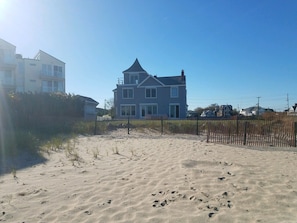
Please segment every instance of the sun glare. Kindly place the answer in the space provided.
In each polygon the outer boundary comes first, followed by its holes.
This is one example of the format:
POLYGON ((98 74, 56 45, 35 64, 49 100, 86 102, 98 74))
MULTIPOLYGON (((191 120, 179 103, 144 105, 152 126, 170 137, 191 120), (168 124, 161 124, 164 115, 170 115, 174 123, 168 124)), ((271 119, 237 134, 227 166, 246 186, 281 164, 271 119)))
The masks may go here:
POLYGON ((0 18, 1 20, 5 18, 7 12, 8 6, 10 1, 8 0, 0 0, 0 18))
MULTIPOLYGON (((11 121, 5 94, 3 90, 0 86, 0 159, 0 167, 2 171, 3 170, 3 166, 5 162, 7 149, 7 145, 11 144, 9 143, 14 143, 14 133, 11 121)), ((0 170, 0 173, 1 175, 1 171, 0 170)))

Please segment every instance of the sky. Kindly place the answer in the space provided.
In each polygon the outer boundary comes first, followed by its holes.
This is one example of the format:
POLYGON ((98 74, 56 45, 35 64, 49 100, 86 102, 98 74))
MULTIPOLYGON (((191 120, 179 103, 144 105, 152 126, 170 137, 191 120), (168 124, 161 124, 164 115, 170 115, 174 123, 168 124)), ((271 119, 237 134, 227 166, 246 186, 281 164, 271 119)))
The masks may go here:
POLYGON ((212 104, 229 105, 239 109, 257 105, 258 101, 261 107, 282 111, 297 103, 297 0, 292 0, 0 0, 0 38, 16 46, 16 52, 21 54, 26 58, 33 58, 40 49, 66 63, 66 93, 87 96, 99 102, 99 107, 105 108, 105 101, 113 100, 113 92, 119 79, 123 78, 123 71, 129 68, 137 58, 144 69, 150 74, 160 76, 177 76, 184 70, 187 83, 187 102, 190 110, 200 107, 204 108, 212 104))

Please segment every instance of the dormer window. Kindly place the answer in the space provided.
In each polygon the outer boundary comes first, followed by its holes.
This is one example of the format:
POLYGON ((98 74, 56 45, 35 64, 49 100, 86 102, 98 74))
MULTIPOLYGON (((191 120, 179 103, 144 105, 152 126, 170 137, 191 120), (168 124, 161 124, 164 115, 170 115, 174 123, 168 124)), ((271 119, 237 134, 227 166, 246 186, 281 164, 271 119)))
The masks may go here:
POLYGON ((130 82, 128 83, 133 84, 138 84, 139 79, 138 74, 130 74, 130 82))

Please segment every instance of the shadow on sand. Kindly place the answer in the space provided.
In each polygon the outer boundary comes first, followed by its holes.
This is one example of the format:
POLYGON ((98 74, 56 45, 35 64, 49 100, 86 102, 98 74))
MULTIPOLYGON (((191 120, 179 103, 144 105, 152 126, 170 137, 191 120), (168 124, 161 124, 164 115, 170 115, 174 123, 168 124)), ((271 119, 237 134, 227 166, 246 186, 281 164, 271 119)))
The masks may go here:
POLYGON ((0 176, 6 174, 11 173, 14 171, 16 171, 34 166, 43 163, 47 161, 47 159, 42 156, 42 155, 38 153, 34 153, 26 151, 22 151, 24 152, 19 153, 16 155, 9 155, 5 157, 0 157, 0 176))

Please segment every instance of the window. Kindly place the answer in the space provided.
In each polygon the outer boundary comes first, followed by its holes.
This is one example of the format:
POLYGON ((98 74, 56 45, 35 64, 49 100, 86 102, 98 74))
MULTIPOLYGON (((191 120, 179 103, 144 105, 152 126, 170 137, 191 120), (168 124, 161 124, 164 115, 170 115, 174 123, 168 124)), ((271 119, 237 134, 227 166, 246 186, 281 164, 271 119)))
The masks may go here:
POLYGON ((11 70, 7 70, 1 71, 0 69, 0 84, 2 81, 2 84, 12 85, 13 83, 13 79, 11 70))
POLYGON ((125 88, 127 89, 123 89, 123 98, 126 99, 130 99, 134 98, 134 93, 132 88, 125 88))
POLYGON ((60 92, 64 92, 64 82, 60 81, 58 83, 58 91, 60 92))
POLYGON ((63 75, 62 71, 62 67, 60 66, 54 66, 54 76, 57 77, 62 77, 63 75))
POLYGON ((48 74, 48 75, 52 75, 52 66, 50 65, 47 66, 48 72, 47 70, 48 74))
POLYGON ((57 92, 58 90, 58 82, 56 81, 54 81, 54 90, 52 91, 57 92))
POLYGON ((130 77, 130 84, 138 84, 138 75, 136 74, 131 74, 130 77))
POLYGON ((53 84, 53 92, 63 92, 64 91, 63 88, 63 82, 59 81, 54 81, 53 84))
POLYGON ((42 64, 42 74, 45 75, 51 76, 52 74, 52 65, 42 64))
POLYGON ((179 118, 179 105, 177 104, 172 104, 171 106, 170 104, 169 110, 170 118, 179 118))
POLYGON ((171 87, 171 97, 173 98, 177 98, 178 96, 178 87, 171 87))
POLYGON ((46 75, 47 71, 47 67, 46 64, 42 64, 42 74, 45 75, 46 75))
POLYGON ((157 105, 141 105, 141 115, 143 118, 148 115, 157 115, 158 113, 157 105))
POLYGON ((156 98, 156 88, 146 88, 145 95, 146 98, 156 98))
POLYGON ((42 84, 42 91, 45 92, 52 92, 52 81, 43 81, 42 84))
POLYGON ((122 105, 121 108, 121 116, 127 116, 125 117, 131 116, 135 116, 136 112, 135 114, 136 109, 135 111, 135 105, 122 105))

